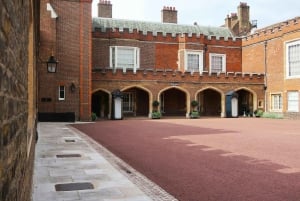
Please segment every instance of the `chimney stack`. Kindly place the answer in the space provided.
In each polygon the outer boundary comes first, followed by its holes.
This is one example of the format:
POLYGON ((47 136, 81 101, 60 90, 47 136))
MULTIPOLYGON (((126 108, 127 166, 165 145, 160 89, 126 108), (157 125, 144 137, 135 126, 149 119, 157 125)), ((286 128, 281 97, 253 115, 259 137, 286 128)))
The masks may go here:
POLYGON ((225 18, 225 26, 229 28, 233 32, 235 36, 242 36, 247 34, 250 33, 252 26, 250 21, 248 20, 250 19, 249 14, 250 7, 246 4, 248 3, 240 2, 240 4, 237 9, 238 11, 238 13, 232 13, 225 18))
POLYGON ((240 5, 238 7, 238 17, 240 25, 240 27, 248 26, 250 20, 249 13, 249 6, 246 4, 248 3, 240 2, 240 5))
POLYGON ((163 23, 173 23, 177 24, 177 9, 176 11, 175 7, 170 7, 164 6, 164 7, 161 12, 161 19, 163 23))
POLYGON ((104 0, 99 0, 98 7, 98 17, 108 18, 112 18, 112 5, 110 1, 104 0))

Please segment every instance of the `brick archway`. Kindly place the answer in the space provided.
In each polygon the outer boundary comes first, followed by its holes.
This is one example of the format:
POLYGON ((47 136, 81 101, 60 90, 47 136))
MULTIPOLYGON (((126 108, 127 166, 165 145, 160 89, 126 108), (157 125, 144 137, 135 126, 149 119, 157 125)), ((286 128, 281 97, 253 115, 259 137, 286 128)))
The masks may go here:
POLYGON ((188 117, 188 116, 190 109, 190 105, 189 103, 190 99, 190 95, 188 91, 182 88, 178 87, 167 87, 159 92, 158 95, 159 99, 161 103, 161 108, 160 108, 163 115, 168 116, 183 116, 188 117))
POLYGON ((239 88, 234 91, 239 95, 238 101, 238 105, 239 115, 242 116, 247 115, 252 115, 255 109, 257 109, 257 96, 255 92, 247 88, 243 87, 239 88))
POLYGON ((92 112, 96 114, 98 118, 106 118, 110 119, 111 103, 111 95, 109 91, 101 89, 99 89, 92 92, 92 112))
POLYGON ((207 116, 217 116, 221 117, 224 116, 224 109, 225 105, 224 96, 223 92, 216 88, 210 87, 198 91, 196 94, 196 96, 200 106, 199 107, 200 115, 207 116))
POLYGON ((123 93, 123 112, 124 116, 144 116, 148 117, 150 113, 151 109, 150 107, 150 103, 152 100, 152 93, 147 89, 143 87, 137 86, 129 86, 127 87, 126 87, 121 90, 123 93))

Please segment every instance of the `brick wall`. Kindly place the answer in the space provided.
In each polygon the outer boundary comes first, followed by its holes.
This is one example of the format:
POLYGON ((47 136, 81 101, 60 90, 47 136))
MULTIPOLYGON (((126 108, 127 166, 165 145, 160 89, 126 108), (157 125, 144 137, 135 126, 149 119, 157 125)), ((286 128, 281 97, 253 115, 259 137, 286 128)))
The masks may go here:
POLYGON ((0 201, 31 201, 31 192, 36 129, 36 114, 35 71, 35 49, 36 31, 35 29, 38 16, 38 1, 33 0, 29 1, 8 1, 0 0, 0 14, 1 18, 0 29, 0 120, 0 201))
POLYGON ((101 89, 106 89, 111 92, 116 89, 121 89, 135 86, 139 86, 154 94, 154 95, 164 88, 171 86, 174 84, 182 87, 189 93, 191 93, 191 97, 195 97, 195 93, 201 89, 209 87, 219 89, 225 93, 231 90, 237 90, 242 87, 256 93, 258 99, 264 99, 263 86, 264 76, 255 74, 252 75, 248 74, 218 74, 204 74, 200 75, 197 73, 192 74, 169 70, 165 71, 161 70, 138 70, 135 74, 131 71, 123 73, 121 69, 117 70, 115 73, 108 69, 104 70, 94 71, 92 76, 93 78, 93 92, 100 88, 101 89))
POLYGON ((49 0, 41 0, 41 28, 40 55, 41 61, 39 65, 39 112, 54 112, 59 113, 70 112, 74 112, 77 120, 90 120, 90 106, 91 100, 90 96, 91 76, 91 26, 92 21, 91 16, 91 1, 62 1, 56 0, 50 2, 59 18, 51 18, 51 13, 46 10, 46 4, 49 0), (48 59, 52 52, 58 61, 57 73, 47 73, 45 61, 48 59), (58 89, 59 85, 65 86, 65 100, 61 101, 58 100, 58 89), (51 98, 51 101, 46 102, 40 101, 44 98, 51 98), (75 85, 75 91, 69 90, 72 83, 75 85))
POLYGON ((271 26, 260 30, 242 40, 242 66, 243 72, 258 72, 262 73, 267 72, 266 80, 265 80, 267 87, 266 93, 267 111, 271 112, 271 105, 270 96, 274 93, 281 93, 283 98, 282 107, 282 114, 288 118, 299 118, 299 113, 289 113, 287 110, 287 91, 300 91, 300 79, 286 79, 285 70, 285 46, 286 42, 297 40, 300 40, 300 17, 292 19, 271 26))
POLYGON ((122 90, 132 88, 138 88, 147 92, 149 96, 149 111, 152 111, 151 101, 158 99, 160 93, 165 90, 172 88, 175 88, 186 93, 187 101, 187 111, 189 111, 190 101, 194 100, 197 95, 203 90, 210 89, 214 90, 222 94, 223 98, 222 104, 225 109, 225 94, 229 91, 237 91, 243 89, 251 93, 254 98, 253 106, 255 110, 259 100, 264 100, 264 78, 262 75, 238 74, 240 73, 232 74, 212 74, 204 73, 200 76, 198 72, 193 74, 187 73, 183 73, 179 71, 169 70, 138 70, 134 74, 131 69, 125 72, 125 73, 120 69, 115 72, 110 69, 102 70, 94 70, 92 77, 93 77, 93 91, 101 90, 105 89, 105 93, 111 94, 112 90, 118 89, 122 90))
POLYGON ((203 50, 205 45, 208 47, 205 55, 205 70, 209 70, 209 53, 215 53, 226 54, 226 72, 242 72, 242 52, 241 47, 242 41, 239 39, 233 40, 232 38, 224 39, 223 37, 217 38, 213 36, 209 38, 203 35, 197 36, 194 33, 192 36, 182 35, 173 36, 170 34, 162 35, 162 33, 158 33, 154 36, 150 31, 146 34, 139 32, 137 32, 135 28, 132 32, 125 28, 123 32, 116 29, 114 31, 110 30, 103 32, 96 30, 92 33, 93 40, 92 49, 92 54, 93 68, 104 68, 109 67, 109 46, 131 46, 140 48, 140 68, 142 69, 146 68, 155 69, 170 69, 177 70, 179 67, 179 61, 178 56, 179 50, 187 49, 190 50, 203 50))
POLYGON ((155 64, 155 68, 166 69, 170 69, 177 70, 178 68, 178 63, 177 65, 178 57, 178 44, 156 44, 155 47, 156 47, 155 52, 156 60, 155 64))

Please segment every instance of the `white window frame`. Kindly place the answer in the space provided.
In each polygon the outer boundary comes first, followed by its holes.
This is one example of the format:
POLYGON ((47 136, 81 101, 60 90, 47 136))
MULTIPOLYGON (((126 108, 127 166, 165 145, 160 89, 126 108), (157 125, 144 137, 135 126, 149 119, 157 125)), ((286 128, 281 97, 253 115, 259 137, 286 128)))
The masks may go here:
POLYGON ((271 107, 270 110, 276 112, 282 112, 283 98, 282 93, 271 93, 270 96, 271 103, 270 106, 271 107))
POLYGON ((287 94, 287 110, 290 112, 299 112, 299 92, 297 91, 288 91, 287 94))
POLYGON ((184 53, 184 65, 185 71, 202 72, 203 70, 203 51, 187 50, 185 50, 184 53), (192 69, 189 69, 188 62, 189 64, 188 59, 188 55, 197 55, 199 57, 198 64, 198 69, 196 71, 192 69))
POLYGON ((60 85, 58 88, 58 100, 63 101, 61 100, 65 100, 65 86, 64 85, 60 85))
POLYGON ((209 72, 226 72, 226 54, 220 54, 214 53, 210 53, 209 56, 209 72), (212 61, 214 56, 217 56, 222 58, 222 67, 221 71, 212 71, 213 68, 212 63, 213 63, 212 61))
POLYGON ((299 75, 290 75, 290 59, 289 61, 290 56, 289 51, 289 47, 294 46, 299 46, 299 52, 296 53, 297 60, 296 62, 298 63, 299 73, 300 71, 300 39, 298 39, 298 40, 285 43, 286 53, 285 52, 286 68, 286 77, 287 79, 300 78, 300 72, 299 75))
POLYGON ((110 68, 115 69, 123 69, 123 71, 126 71, 126 69, 133 69, 135 73, 136 71, 140 66, 140 48, 136 47, 126 46, 110 46, 110 68), (133 51, 133 60, 132 67, 124 66, 119 66, 120 61, 118 59, 118 52, 121 50, 129 50, 133 51))

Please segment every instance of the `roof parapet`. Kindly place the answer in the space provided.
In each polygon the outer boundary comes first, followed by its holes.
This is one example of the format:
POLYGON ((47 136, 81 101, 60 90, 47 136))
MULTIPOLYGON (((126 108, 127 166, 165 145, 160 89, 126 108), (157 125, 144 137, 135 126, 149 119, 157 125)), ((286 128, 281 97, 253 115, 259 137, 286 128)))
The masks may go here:
POLYGON ((294 30, 299 30, 300 28, 300 16, 293 18, 288 20, 271 25, 257 30, 253 33, 243 38, 243 40, 259 39, 257 38, 263 36, 264 38, 269 37, 273 37, 273 34, 278 34, 280 35, 287 32, 294 30))
POLYGON ((179 82, 184 82, 188 81, 193 82, 213 82, 232 83, 236 82, 237 83, 244 82, 248 82, 260 84, 264 84, 264 74, 257 73, 229 72, 211 73, 207 71, 194 72, 188 71, 183 71, 168 69, 137 69, 137 70, 122 68, 115 69, 109 68, 94 68, 92 78, 93 80, 110 79, 116 80, 121 79, 125 79, 123 78, 129 76, 133 79, 140 80, 144 80, 146 76, 148 81, 149 80, 165 81, 167 76, 169 78, 170 82, 174 81, 179 82))

